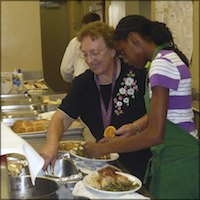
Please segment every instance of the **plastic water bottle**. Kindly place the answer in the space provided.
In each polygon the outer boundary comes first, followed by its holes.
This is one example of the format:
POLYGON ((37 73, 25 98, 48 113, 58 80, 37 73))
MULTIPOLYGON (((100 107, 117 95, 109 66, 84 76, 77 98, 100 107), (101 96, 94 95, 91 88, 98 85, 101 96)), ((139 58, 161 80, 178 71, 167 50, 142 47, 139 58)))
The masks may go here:
POLYGON ((24 88, 23 81, 23 72, 22 74, 21 69, 18 69, 18 71, 15 69, 13 73, 13 85, 16 93, 23 93, 24 88))
POLYGON ((24 87, 23 82, 23 74, 21 70, 22 69, 18 69, 18 84, 20 92, 22 89, 23 91, 23 85, 24 87))

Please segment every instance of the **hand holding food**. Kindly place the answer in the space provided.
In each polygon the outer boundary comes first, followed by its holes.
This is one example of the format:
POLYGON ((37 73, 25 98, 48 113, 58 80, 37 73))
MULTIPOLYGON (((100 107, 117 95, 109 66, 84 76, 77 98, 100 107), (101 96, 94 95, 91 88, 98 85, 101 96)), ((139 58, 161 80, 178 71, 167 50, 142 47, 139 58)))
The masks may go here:
POLYGON ((102 156, 106 154, 104 151, 104 149, 102 149, 102 145, 94 142, 88 142, 86 143, 85 143, 83 147, 85 152, 88 156, 88 157, 92 157, 93 158, 102 156))
POLYGON ((92 156, 88 155, 85 149, 84 148, 84 144, 82 144, 76 147, 77 148, 72 149, 71 154, 72 152, 72 155, 81 157, 85 158, 89 158, 101 160, 106 160, 111 158, 110 155, 110 154, 98 156, 92 156))
POLYGON ((132 124, 134 123, 128 123, 130 124, 126 124, 122 126, 118 129, 117 129, 115 133, 117 135, 115 136, 122 137, 128 137, 133 135, 136 134, 136 129, 134 125, 132 124))

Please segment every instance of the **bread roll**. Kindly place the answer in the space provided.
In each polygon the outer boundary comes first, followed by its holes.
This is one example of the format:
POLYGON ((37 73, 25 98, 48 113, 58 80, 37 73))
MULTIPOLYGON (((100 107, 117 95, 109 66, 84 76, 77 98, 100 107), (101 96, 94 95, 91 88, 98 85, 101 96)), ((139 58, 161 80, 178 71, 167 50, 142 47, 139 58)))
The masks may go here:
POLYGON ((12 129, 15 133, 20 133, 33 132, 46 131, 47 127, 48 127, 49 121, 47 120, 36 120, 28 121, 22 120, 18 120, 13 124, 12 129))

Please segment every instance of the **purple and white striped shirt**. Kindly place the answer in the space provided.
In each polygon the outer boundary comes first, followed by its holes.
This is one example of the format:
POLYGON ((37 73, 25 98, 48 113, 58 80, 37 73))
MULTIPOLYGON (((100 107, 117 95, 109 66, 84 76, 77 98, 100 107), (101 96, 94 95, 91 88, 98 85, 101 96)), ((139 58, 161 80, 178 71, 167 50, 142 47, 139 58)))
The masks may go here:
POLYGON ((169 89, 169 102, 167 115, 167 119, 176 124, 185 130, 189 132, 194 136, 192 132, 196 131, 195 125, 193 120, 194 114, 192 108, 192 92, 191 88, 192 82, 191 75, 189 69, 176 53, 171 50, 161 50, 157 55, 153 61, 152 61, 149 73, 150 99, 152 95, 152 88, 155 86, 159 86, 164 87, 169 89))

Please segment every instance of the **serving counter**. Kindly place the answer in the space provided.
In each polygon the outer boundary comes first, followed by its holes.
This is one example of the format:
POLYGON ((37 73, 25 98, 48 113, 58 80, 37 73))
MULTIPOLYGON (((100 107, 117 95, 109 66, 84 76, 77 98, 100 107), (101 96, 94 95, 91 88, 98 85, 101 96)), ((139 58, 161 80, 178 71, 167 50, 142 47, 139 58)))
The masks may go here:
MULTIPOLYGON (((55 111, 58 105, 58 104, 54 102, 59 102, 58 99, 62 99, 66 94, 55 94, 50 90, 44 90, 41 95, 35 94, 21 94, 1 95, 1 107, 2 111, 1 120, 10 127, 17 120, 34 120, 38 119, 39 115, 42 113, 55 111), (53 104, 44 103, 44 101, 52 103, 53 104)), ((78 119, 71 125, 68 131, 63 134, 62 141, 68 140, 91 141, 95 141, 95 139, 90 132, 88 128, 82 121, 78 119)), ((46 139, 46 131, 45 131, 34 133, 35 132, 24 133, 18 133, 18 135, 28 142, 38 153, 45 143, 46 139)), ((68 183, 59 185, 58 195, 58 199, 84 199, 84 197, 76 197, 72 195, 72 191, 74 187, 74 184, 68 183)), ((7 181, 7 171, 5 165, 1 165, 1 170, 2 174, 1 179, 1 183, 7 181)), ((121 169, 122 171, 127 172, 123 165, 118 161, 111 161, 110 164, 115 166, 121 169)), ((4 199, 8 199, 9 193, 8 195, 9 187, 1 187, 4 199)), ((149 194, 143 186, 138 192, 145 196, 149 196, 149 194)))

